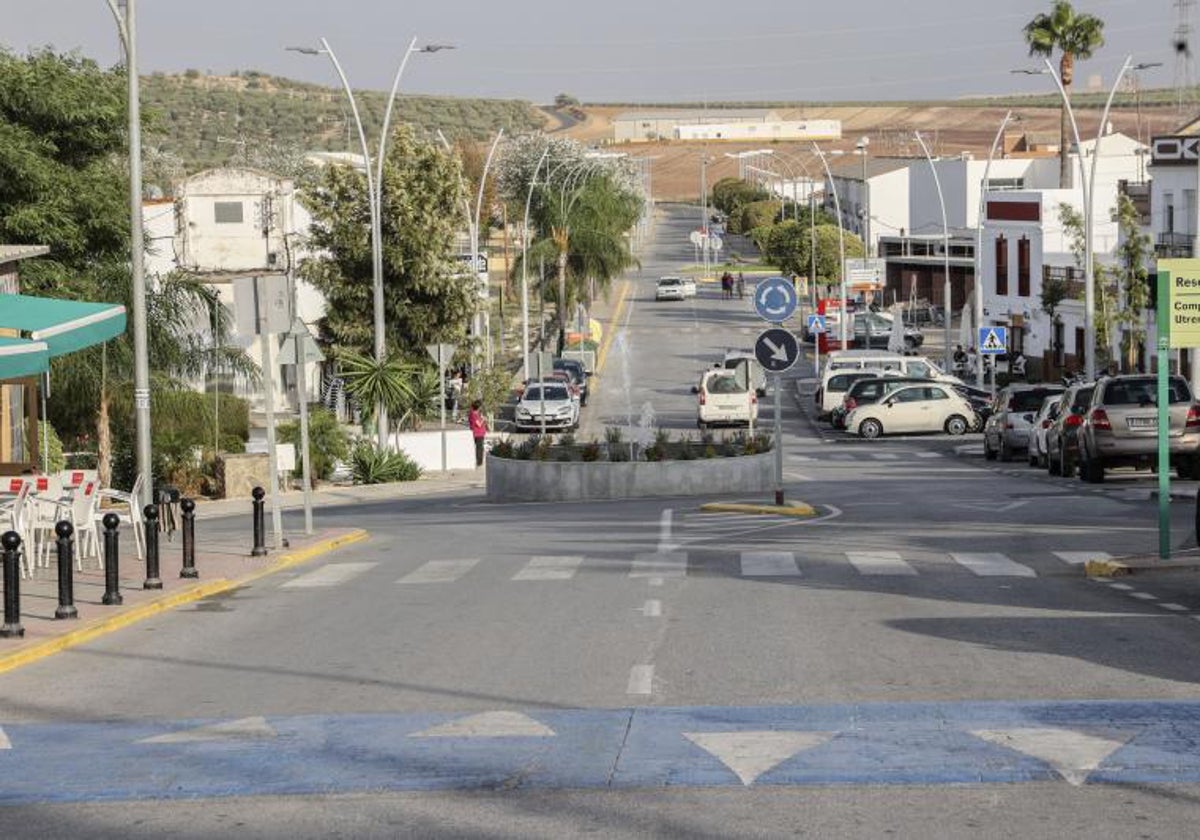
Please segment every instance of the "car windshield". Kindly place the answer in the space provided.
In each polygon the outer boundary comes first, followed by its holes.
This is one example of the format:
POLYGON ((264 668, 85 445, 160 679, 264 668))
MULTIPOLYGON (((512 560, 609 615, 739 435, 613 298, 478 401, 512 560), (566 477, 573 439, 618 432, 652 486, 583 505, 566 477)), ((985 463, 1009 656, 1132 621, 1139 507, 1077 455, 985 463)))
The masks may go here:
POLYGON ((1036 413, 1040 408, 1046 397, 1056 392, 1041 389, 1032 389, 1034 390, 1018 391, 1013 393, 1009 401, 1008 410, 1021 413, 1032 412, 1036 413))
POLYGON ((660 280, 658 284, 661 287, 670 287, 677 286, 681 285, 681 281, 677 279, 666 279, 664 280, 660 280))
MULTIPOLYGON (((1109 383, 1104 391, 1103 400, 1104 404, 1109 406, 1124 405, 1140 406, 1157 404, 1157 381, 1152 377, 1114 381, 1109 383)), ((1183 380, 1173 378, 1168 381, 1169 403, 1174 404, 1189 402, 1191 398, 1187 385, 1183 380)))
POLYGON ((743 392, 745 388, 741 386, 735 376, 714 376, 709 379, 706 388, 710 393, 719 394, 731 394, 743 392))
POLYGON ((1071 404, 1073 409, 1084 408, 1090 404, 1094 391, 1094 386, 1087 387, 1078 389, 1075 393, 1071 404))
POLYGON ((543 398, 547 401, 563 401, 569 398, 566 388, 560 387, 548 386, 544 388, 544 396, 542 386, 532 386, 526 392, 525 397, 526 401, 541 401, 543 398))

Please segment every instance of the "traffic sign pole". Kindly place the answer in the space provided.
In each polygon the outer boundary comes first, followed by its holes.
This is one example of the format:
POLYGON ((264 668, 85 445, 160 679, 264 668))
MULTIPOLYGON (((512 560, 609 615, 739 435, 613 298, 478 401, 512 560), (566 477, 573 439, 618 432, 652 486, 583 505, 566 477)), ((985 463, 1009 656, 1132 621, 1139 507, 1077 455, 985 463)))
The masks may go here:
POLYGON ((784 503, 783 472, 782 410, 782 374, 776 374, 775 379, 774 410, 775 466, 776 485, 775 490, 775 504, 781 507, 784 503))
POLYGON ((1170 555, 1169 411, 1169 375, 1170 331, 1171 323, 1169 302, 1171 291, 1171 272, 1159 271, 1157 277, 1157 329, 1158 475, 1159 490, 1158 495, 1159 557, 1163 560, 1169 559, 1170 555))

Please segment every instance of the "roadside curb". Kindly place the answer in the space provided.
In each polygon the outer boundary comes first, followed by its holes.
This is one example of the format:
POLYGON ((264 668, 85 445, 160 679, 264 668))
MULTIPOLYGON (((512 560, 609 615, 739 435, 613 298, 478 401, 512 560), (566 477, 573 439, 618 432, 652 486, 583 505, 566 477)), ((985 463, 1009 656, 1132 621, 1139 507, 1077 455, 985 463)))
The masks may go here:
POLYGON ((119 630, 174 608, 235 589, 279 571, 305 562, 340 547, 367 539, 369 535, 365 530, 356 529, 351 532, 318 542, 294 553, 283 555, 271 565, 236 579, 222 578, 189 587, 180 591, 136 606, 112 616, 91 623, 58 637, 31 644, 0 656, 0 674, 48 657, 54 654, 119 630))
POLYGON ((600 378, 613 340, 617 329, 617 325, 622 315, 631 286, 631 281, 627 279, 623 282, 611 315, 609 319, 609 327, 605 334, 600 348, 598 352, 593 373, 596 379, 600 378))
POLYGON ((1200 557, 1192 551, 1191 555, 1176 559, 1163 560, 1155 556, 1146 555, 1104 560, 1088 560, 1084 567, 1086 578, 1108 578, 1171 572, 1200 572, 1200 557))
POLYGON ((781 506, 770 504, 742 503, 712 502, 702 504, 699 509, 703 512, 715 513, 744 513, 801 518, 816 516, 818 512, 811 506, 802 502, 787 503, 781 506))

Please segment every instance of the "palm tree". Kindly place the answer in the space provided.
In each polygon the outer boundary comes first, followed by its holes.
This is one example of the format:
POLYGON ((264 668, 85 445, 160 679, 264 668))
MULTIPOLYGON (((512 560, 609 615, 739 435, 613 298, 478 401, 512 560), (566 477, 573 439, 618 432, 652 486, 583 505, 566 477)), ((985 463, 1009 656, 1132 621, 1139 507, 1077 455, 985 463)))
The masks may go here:
MULTIPOLYGON (((1049 13, 1038 14, 1025 26, 1023 32, 1031 56, 1051 57, 1057 49, 1060 53, 1059 68, 1061 82, 1068 95, 1072 84, 1076 59, 1085 60, 1091 58, 1095 50, 1104 44, 1103 32, 1104 21, 1094 15, 1076 12, 1068 0, 1055 0, 1049 13)), ((1067 106, 1065 101, 1061 108, 1060 133, 1060 188, 1069 188, 1072 183, 1068 151, 1070 144, 1067 106)))

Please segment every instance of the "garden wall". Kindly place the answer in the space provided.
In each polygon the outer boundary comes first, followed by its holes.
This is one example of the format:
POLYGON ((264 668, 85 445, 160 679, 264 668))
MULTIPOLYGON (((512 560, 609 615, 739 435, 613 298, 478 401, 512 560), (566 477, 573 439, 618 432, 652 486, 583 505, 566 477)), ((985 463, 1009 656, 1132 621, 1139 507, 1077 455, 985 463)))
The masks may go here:
POLYGON ((766 492, 774 487, 774 453, 680 461, 570 462, 507 459, 488 455, 486 474, 487 497, 493 501, 572 501, 766 492))

